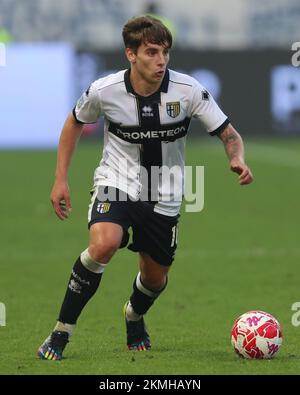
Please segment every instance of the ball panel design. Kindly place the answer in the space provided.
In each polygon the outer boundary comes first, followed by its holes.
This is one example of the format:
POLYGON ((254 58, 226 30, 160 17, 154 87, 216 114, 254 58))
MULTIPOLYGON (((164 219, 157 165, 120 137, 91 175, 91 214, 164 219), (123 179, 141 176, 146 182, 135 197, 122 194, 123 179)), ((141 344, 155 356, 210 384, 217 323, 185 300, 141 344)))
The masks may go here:
POLYGON ((231 342, 234 349, 237 354, 245 358, 252 359, 263 359, 272 358, 278 351, 282 343, 282 331, 279 322, 270 314, 259 310, 255 310, 243 314, 235 320, 231 333, 231 342))

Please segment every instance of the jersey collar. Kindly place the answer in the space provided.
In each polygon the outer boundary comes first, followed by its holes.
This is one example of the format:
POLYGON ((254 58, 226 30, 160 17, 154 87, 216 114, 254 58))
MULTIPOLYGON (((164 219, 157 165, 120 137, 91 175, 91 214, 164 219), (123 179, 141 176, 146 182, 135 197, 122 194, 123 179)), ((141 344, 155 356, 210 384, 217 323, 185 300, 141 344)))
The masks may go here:
MULTIPOLYGON (((154 96, 158 96, 160 100, 160 93, 162 92, 166 93, 168 92, 169 80, 169 71, 167 68, 166 71, 160 87, 159 88, 155 93, 148 97, 145 98, 153 98, 154 96)), ((142 97, 141 96, 137 94, 134 90, 130 81, 130 73, 131 69, 130 68, 126 70, 124 76, 124 80, 127 92, 130 93, 135 94, 133 95, 142 97)))

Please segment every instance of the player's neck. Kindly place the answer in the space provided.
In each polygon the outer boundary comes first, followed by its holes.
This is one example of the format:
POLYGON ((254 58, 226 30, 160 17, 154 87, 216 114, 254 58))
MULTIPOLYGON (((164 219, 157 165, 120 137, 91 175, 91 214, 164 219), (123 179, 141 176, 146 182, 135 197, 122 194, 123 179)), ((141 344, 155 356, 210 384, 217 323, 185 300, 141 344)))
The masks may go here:
POLYGON ((138 95, 148 97, 146 96, 150 96, 153 94, 160 88, 161 82, 161 81, 156 82, 158 83, 150 83, 146 81, 143 77, 138 74, 135 70, 131 69, 130 76, 130 81, 134 90, 138 95))

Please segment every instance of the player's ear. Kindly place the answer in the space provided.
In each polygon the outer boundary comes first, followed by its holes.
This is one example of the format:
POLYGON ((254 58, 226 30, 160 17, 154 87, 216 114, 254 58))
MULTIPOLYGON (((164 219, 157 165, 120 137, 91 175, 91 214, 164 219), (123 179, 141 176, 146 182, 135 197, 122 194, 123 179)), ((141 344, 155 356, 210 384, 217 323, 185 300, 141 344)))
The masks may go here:
POLYGON ((136 61, 136 53, 130 48, 126 48, 125 51, 125 53, 129 62, 131 63, 135 63, 136 61))

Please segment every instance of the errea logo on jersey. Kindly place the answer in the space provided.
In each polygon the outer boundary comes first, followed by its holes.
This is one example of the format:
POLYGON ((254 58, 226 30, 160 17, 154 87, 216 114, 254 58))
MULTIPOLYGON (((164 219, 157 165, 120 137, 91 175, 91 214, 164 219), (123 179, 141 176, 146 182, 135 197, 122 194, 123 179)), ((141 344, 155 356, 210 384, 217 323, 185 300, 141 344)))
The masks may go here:
POLYGON ((144 106, 142 109, 142 116, 145 117, 153 117, 154 115, 152 111, 153 111, 152 107, 148 106, 144 106))

